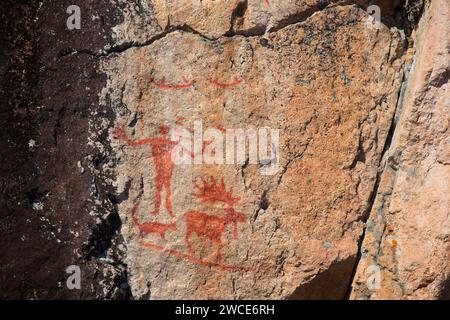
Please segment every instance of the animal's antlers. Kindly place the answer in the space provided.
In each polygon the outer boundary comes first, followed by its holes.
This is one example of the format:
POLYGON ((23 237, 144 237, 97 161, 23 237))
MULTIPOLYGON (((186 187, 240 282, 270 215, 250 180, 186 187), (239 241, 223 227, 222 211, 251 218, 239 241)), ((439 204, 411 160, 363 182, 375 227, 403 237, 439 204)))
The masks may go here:
POLYGON ((223 202, 230 205, 234 205, 240 201, 240 197, 233 197, 232 192, 232 188, 227 192, 223 177, 219 184, 215 178, 211 176, 210 178, 210 182, 203 178, 201 180, 202 186, 200 186, 193 180, 193 184, 198 193, 193 193, 193 196, 199 198, 202 202, 209 203, 219 202, 223 202))

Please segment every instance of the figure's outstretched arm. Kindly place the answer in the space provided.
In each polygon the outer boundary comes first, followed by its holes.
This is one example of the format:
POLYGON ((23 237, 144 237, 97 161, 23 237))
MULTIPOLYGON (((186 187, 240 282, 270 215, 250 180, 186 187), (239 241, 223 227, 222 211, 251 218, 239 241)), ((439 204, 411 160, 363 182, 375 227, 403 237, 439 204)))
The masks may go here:
POLYGON ((142 145, 147 144, 153 140, 153 138, 146 138, 138 140, 134 140, 130 139, 126 133, 124 126, 120 126, 112 132, 114 138, 125 141, 127 144, 134 147, 142 145))

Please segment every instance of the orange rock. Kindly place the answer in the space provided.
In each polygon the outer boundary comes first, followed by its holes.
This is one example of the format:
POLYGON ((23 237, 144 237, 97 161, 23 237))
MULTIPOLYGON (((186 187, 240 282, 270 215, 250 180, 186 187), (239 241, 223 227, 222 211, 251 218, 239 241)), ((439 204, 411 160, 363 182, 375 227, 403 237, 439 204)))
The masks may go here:
MULTIPOLYGON (((450 225, 448 201, 450 192, 448 183, 450 175, 449 161, 448 116, 449 101, 448 86, 450 57, 448 47, 450 8, 449 2, 445 0, 439 0, 429 3, 414 35, 415 43, 415 54, 410 72, 407 78, 406 92, 400 101, 396 118, 398 120, 391 144, 386 153, 384 170, 381 179, 380 187, 371 212, 362 248, 363 256, 358 266, 351 295, 352 299, 432 299, 449 298, 450 260, 450 225), (367 276, 365 270, 374 264, 384 271, 379 289, 369 289, 366 284, 367 276), (397 250, 386 250, 382 245, 390 233, 382 234, 382 226, 387 219, 397 226, 397 239, 401 241, 401 246, 397 246, 397 240, 392 240, 390 245, 397 250)), ((409 52, 404 59, 411 60, 409 52)))

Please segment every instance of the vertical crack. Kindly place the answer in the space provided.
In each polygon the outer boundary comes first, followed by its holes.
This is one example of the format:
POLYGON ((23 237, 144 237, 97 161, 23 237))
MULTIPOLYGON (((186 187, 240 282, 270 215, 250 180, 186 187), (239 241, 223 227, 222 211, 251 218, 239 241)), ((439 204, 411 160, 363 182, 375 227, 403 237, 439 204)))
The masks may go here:
MULTIPOLYGON (((396 104, 387 136, 385 140, 383 150, 381 154, 378 166, 375 184, 369 199, 369 203, 365 214, 362 219, 365 225, 369 219, 378 194, 382 176, 386 168, 386 161, 389 156, 393 138, 399 122, 401 112, 403 111, 403 106, 404 93, 409 79, 408 79, 403 72, 402 84, 399 90, 396 104)), ((367 226, 365 226, 362 234, 358 242, 358 249, 357 254, 347 290, 345 297, 346 301, 349 299, 353 288, 353 284, 356 274, 362 255, 362 248, 366 233, 367 226)))

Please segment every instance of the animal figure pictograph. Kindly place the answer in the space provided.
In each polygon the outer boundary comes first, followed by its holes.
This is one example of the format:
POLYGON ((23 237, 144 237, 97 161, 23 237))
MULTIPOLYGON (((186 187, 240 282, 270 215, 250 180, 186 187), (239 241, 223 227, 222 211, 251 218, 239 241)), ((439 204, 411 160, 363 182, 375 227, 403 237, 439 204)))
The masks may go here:
POLYGON ((172 150, 179 142, 172 141, 169 137, 169 126, 164 124, 159 127, 160 137, 150 137, 137 140, 133 140, 128 137, 123 126, 121 126, 117 129, 113 131, 113 136, 117 139, 123 140, 129 145, 133 147, 138 147, 144 145, 150 145, 152 149, 152 153, 154 160, 156 173, 155 182, 156 186, 155 203, 154 210, 150 212, 151 215, 155 215, 159 213, 161 205, 161 194, 164 187, 165 191, 165 206, 167 211, 170 216, 174 217, 171 200, 171 180, 174 167, 174 163, 172 159, 172 150))
POLYGON ((143 238, 148 234, 159 234, 161 240, 165 241, 167 240, 165 236, 169 230, 177 231, 176 220, 168 224, 165 224, 157 222, 149 222, 141 223, 138 218, 136 212, 140 204, 140 200, 131 208, 131 213, 134 224, 138 227, 140 233, 140 237, 143 238))
POLYGON ((237 265, 230 265, 223 262, 222 253, 222 237, 226 227, 231 224, 234 226, 234 239, 238 236, 237 224, 245 222, 246 216, 242 213, 235 210, 235 206, 240 202, 240 197, 233 197, 232 190, 227 192, 223 179, 218 184, 214 178, 210 178, 209 182, 204 179, 200 179, 203 185, 199 186, 194 181, 194 186, 198 193, 191 194, 200 199, 201 202, 211 204, 219 202, 225 204, 225 209, 226 214, 220 216, 195 210, 188 211, 183 216, 185 219, 186 225, 185 242, 188 252, 170 247, 170 246, 152 243, 144 240, 145 235, 152 233, 160 235, 161 240, 166 241, 166 233, 170 230, 179 231, 176 225, 178 219, 169 224, 162 224, 157 222, 141 223, 136 216, 136 212, 141 201, 136 202, 131 211, 134 224, 138 227, 140 235, 140 245, 144 248, 164 252, 172 256, 188 261, 192 263, 209 267, 216 267, 225 271, 256 272, 261 270, 272 271, 276 270, 276 266, 261 264, 256 267, 237 265), (194 254, 190 241, 193 234, 204 240, 210 240, 217 245, 215 260, 198 257, 194 254))
POLYGON ((228 192, 223 179, 218 183, 215 178, 211 177, 209 182, 205 179, 201 178, 202 186, 199 186, 197 183, 193 182, 195 189, 199 192, 192 195, 196 197, 202 202, 210 204, 219 203, 225 204, 224 210, 226 214, 222 216, 215 215, 195 210, 188 211, 184 214, 186 225, 185 243, 191 256, 193 256, 193 249, 190 241, 191 235, 196 234, 200 239, 211 240, 217 246, 216 255, 216 261, 222 261, 222 251, 223 245, 222 240, 222 236, 227 226, 232 224, 234 228, 234 238, 236 239, 238 235, 237 224, 240 222, 245 222, 246 215, 235 210, 235 206, 240 202, 240 197, 233 197, 231 188, 228 192))
MULTIPOLYGON (((201 178, 199 184, 193 181, 195 191, 191 195, 203 203, 210 205, 220 204, 224 205, 222 214, 191 210, 176 218, 171 203, 171 180, 175 164, 172 159, 172 151, 181 142, 170 140, 170 129, 168 125, 164 124, 159 127, 159 136, 137 139, 133 139, 128 136, 123 126, 117 127, 112 133, 114 138, 123 141, 128 145, 136 148, 147 145, 151 147, 152 155, 154 159, 156 175, 155 180, 156 189, 154 207, 149 215, 156 215, 160 212, 162 203, 161 194, 165 188, 165 207, 172 220, 169 224, 156 221, 143 222, 139 220, 137 213, 141 203, 138 199, 131 209, 132 221, 139 231, 140 243, 143 247, 166 252, 171 255, 205 266, 215 266, 225 270, 255 271, 254 269, 242 266, 224 265, 222 251, 224 246, 222 237, 227 227, 232 225, 234 238, 238 238, 238 224, 246 221, 246 215, 234 209, 240 202, 240 197, 233 196, 232 188, 227 190, 223 177, 219 182, 213 176, 208 179, 201 178), (180 250, 172 249, 165 244, 150 243, 145 240, 146 236, 152 234, 158 235, 161 241, 166 242, 167 233, 179 234, 180 230, 177 225, 180 219, 184 219, 185 225, 184 243, 187 250, 180 250), (193 248, 192 242, 194 234, 202 243, 209 242, 215 246, 215 260, 198 257, 193 248)), ((202 153, 211 142, 212 141, 203 141, 202 153)), ((184 119, 180 118, 174 124, 181 126, 184 119)), ((186 149, 191 157, 196 156, 192 151, 186 149)), ((220 131, 225 130, 221 127, 217 127, 220 131)), ((184 239, 182 233, 179 240, 184 239)))

